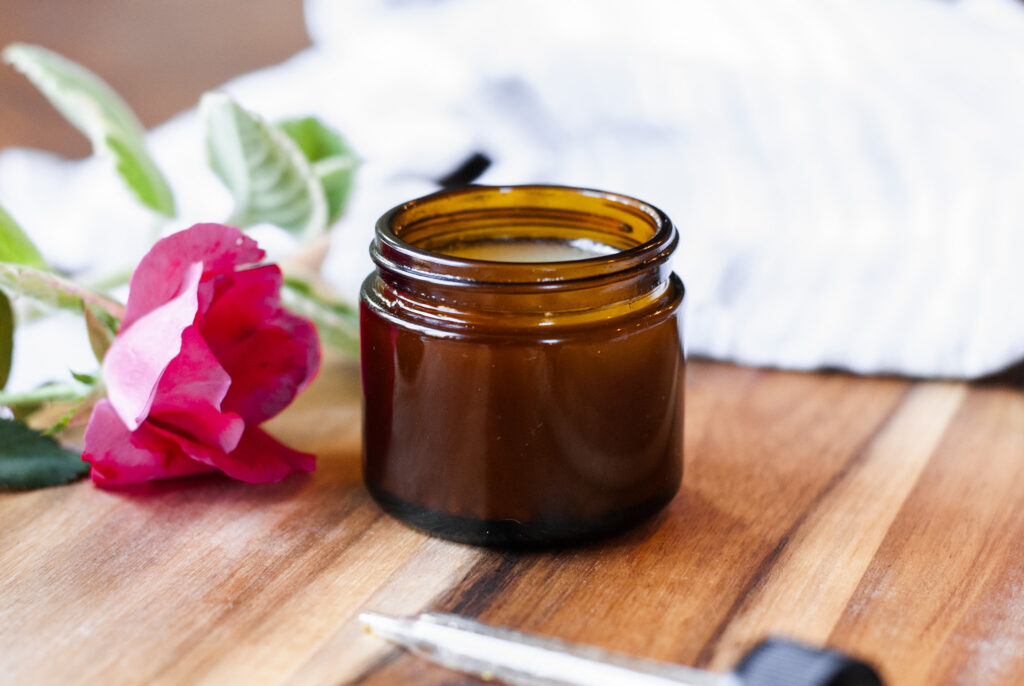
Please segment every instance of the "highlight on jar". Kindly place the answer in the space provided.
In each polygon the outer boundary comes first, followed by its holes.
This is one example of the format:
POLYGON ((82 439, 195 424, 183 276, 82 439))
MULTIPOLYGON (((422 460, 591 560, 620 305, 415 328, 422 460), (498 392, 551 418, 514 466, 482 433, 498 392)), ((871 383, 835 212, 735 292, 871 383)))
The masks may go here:
POLYGON ((361 369, 365 404, 363 474, 369 492, 384 510, 406 523, 437 536, 475 544, 505 546, 569 544, 609 535, 636 525, 660 511, 675 495, 682 480, 685 367, 682 306, 685 287, 668 262, 678 243, 678 232, 666 214, 647 203, 615 193, 559 186, 470 187, 440 192, 395 207, 380 218, 370 250, 376 269, 363 283, 360 302, 361 369))

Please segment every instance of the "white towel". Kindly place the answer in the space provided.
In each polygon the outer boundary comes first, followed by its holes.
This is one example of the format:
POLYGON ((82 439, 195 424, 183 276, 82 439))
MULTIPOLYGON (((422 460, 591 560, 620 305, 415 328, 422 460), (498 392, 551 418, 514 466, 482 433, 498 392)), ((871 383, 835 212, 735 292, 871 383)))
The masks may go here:
MULTIPOLYGON (((614 0, 445 0, 308 0, 307 18, 314 46, 285 63, 232 80, 223 89, 268 119, 312 113, 339 127, 363 158, 349 212, 336 227, 324 275, 351 299, 371 266, 365 252, 377 216, 394 204, 435 189, 432 182, 476 150, 496 161, 479 182, 499 184, 546 182, 603 188, 634 195, 664 208, 683 235, 675 266, 688 286, 687 336, 690 353, 751 364, 800 369, 835 367, 860 372, 975 378, 1024 359, 1024 270, 1017 266, 1024 244, 1024 7, 1014 0, 816 0, 641 0, 625 3, 614 0)), ((79 268, 135 259, 145 246, 147 221, 98 162, 67 163, 42 154, 13 150, 0 155, 0 200, 39 240, 45 254, 62 266, 79 268), (115 235, 125 251, 104 256, 115 235)), ((205 167, 195 112, 187 112, 151 132, 151 148, 176 189, 182 216, 175 227, 228 216, 229 198, 205 167)), ((279 234, 265 229, 258 234, 279 253, 289 246, 279 234)), ((39 379, 20 372, 14 380, 23 385, 39 379)))

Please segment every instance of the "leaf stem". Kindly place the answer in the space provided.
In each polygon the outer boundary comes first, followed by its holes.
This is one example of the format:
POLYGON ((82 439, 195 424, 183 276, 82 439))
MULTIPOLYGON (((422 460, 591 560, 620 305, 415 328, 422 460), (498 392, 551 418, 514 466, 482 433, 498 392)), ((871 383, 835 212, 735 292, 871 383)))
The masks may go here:
POLYGON ((52 306, 81 312, 83 302, 100 308, 119 321, 124 315, 124 306, 114 299, 49 272, 7 263, 0 263, 0 285, 5 287, 16 293, 30 297, 52 306))
POLYGON ((90 289, 97 291, 109 291, 115 288, 128 284, 134 269, 125 267, 107 274, 103 274, 93 280, 87 282, 90 289))
POLYGON ((42 386, 32 390, 20 393, 6 393, 0 392, 0 405, 14 407, 58 400, 79 400, 88 395, 91 389, 80 384, 62 383, 54 383, 42 386))

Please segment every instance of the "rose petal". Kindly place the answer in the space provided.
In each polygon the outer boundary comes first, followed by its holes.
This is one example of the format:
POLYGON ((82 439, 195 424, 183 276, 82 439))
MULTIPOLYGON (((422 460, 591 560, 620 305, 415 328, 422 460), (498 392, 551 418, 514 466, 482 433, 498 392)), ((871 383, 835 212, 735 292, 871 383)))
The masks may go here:
POLYGON ((249 424, 258 424, 282 411, 316 372, 316 367, 310 367, 309 354, 311 340, 315 341, 315 331, 311 324, 305 323, 308 328, 301 337, 281 328, 264 328, 229 348, 223 358, 227 371, 232 377, 232 384, 222 403, 223 410, 238 413, 249 424))
POLYGON ((289 333, 293 340, 305 347, 305 377, 296 390, 297 394, 308 386, 318 374, 321 361, 321 353, 318 332, 312 321, 304 317, 297 315, 286 309, 281 309, 276 317, 272 320, 272 325, 289 333))
POLYGON ((177 295, 142 317, 126 328, 122 326, 104 359, 103 370, 107 385, 110 402, 129 430, 137 429, 147 415, 153 402, 159 380, 170 363, 181 352, 183 331, 192 325, 197 312, 197 291, 202 272, 202 263, 194 262, 186 270, 177 295))
POLYGON ((234 412, 221 412, 221 403, 231 383, 231 379, 203 340, 195 327, 187 327, 182 333, 182 347, 180 352, 168 365, 160 379, 148 417, 150 423, 185 434, 191 439, 217 448, 222 451, 230 451, 236 446, 244 427, 243 419, 234 412))
POLYGON ((220 287, 198 324, 203 337, 220 360, 224 357, 217 352, 245 338, 266 325, 280 310, 280 290, 283 280, 280 269, 274 264, 222 276, 225 287, 220 287))
MULTIPOLYGON (((174 446, 179 451, 191 459, 208 466, 213 470, 218 471, 217 463, 225 457, 226 451, 216 445, 197 440, 173 427, 168 427, 152 422, 148 422, 142 426, 159 437, 163 441, 174 446)), ((234 443, 235 448, 241 437, 240 433, 234 443)))
POLYGON ((202 336, 232 378, 232 384, 224 400, 223 409, 238 412, 248 424, 258 424, 281 411, 315 375, 319 366, 319 345, 312 322, 280 308, 281 272, 275 265, 236 272, 234 284, 219 293, 198 323, 202 336))
POLYGON ((264 431, 255 426, 247 426, 235 450, 215 459, 214 464, 229 476, 250 483, 267 483, 279 481, 292 472, 302 471, 309 472, 315 469, 316 459, 314 455, 294 450, 283 445, 264 431))
POLYGON ((179 352, 168 364, 158 382, 156 396, 151 412, 168 410, 200 400, 218 408, 231 384, 231 379, 195 326, 189 326, 180 332, 181 344, 179 352))
POLYGON ((165 441, 143 428, 133 434, 127 428, 107 400, 101 400, 95 406, 85 433, 83 459, 92 465, 91 476, 94 483, 101 486, 113 486, 144 482, 148 480, 204 473, 216 471, 213 467, 191 459, 173 444, 165 441))
POLYGON ((262 259, 264 252, 235 228, 206 223, 161 240, 142 261, 133 276, 125 319, 104 363, 109 399, 97 405, 87 433, 87 456, 98 484, 125 483, 219 470, 235 478, 254 483, 277 481, 293 471, 314 470, 315 456, 286 448, 255 425, 281 411, 316 374, 320 361, 319 341, 312 323, 281 308, 282 275, 276 265, 237 270, 262 259))
POLYGON ((158 241, 142 259, 132 276, 125 316, 121 326, 129 326, 144 315, 166 303, 177 294, 177 284, 184 280, 184 274, 195 261, 203 264, 202 273, 231 272, 235 267, 259 263, 265 255, 254 240, 242 234, 237 228, 218 224, 197 224, 189 229, 174 234, 158 241))
POLYGON ((151 414, 144 425, 148 424, 171 432, 214 449, 227 452, 232 450, 236 447, 245 427, 245 421, 235 412, 224 413, 205 403, 198 401, 191 404, 184 403, 173 410, 151 414))

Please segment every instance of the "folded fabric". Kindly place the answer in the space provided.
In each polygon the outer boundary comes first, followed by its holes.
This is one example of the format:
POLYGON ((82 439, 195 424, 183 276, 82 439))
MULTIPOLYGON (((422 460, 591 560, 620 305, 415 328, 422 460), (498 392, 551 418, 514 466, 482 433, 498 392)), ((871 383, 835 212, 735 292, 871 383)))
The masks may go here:
MULTIPOLYGON (((223 89, 269 119, 312 112, 341 129, 363 160, 349 209, 334 231, 324 276, 351 299, 371 266, 365 252, 377 216, 396 203, 436 189, 435 181, 477 150, 494 161, 479 183, 558 183, 608 189, 638 196, 665 209, 683 236, 675 266, 688 286, 687 335, 690 352, 719 359, 796 369, 829 368, 935 377, 977 377, 1024 359, 1024 271, 1016 264, 1024 246, 1024 7, 1012 0, 867 0, 682 2, 678 0, 444 1, 308 0, 307 17, 314 46, 285 63, 235 79, 223 89)), ((0 201, 34 233, 43 226, 42 248, 56 263, 80 269, 113 259, 95 246, 96 236, 125 236, 126 262, 144 249, 146 217, 111 183, 102 164, 62 162, 38 153, 11 150, 0 156, 0 201)), ((199 125, 190 111, 151 132, 150 146, 177 190, 182 226, 227 217, 230 200, 205 169, 199 125)))

